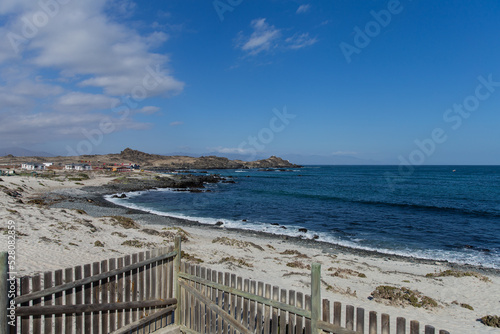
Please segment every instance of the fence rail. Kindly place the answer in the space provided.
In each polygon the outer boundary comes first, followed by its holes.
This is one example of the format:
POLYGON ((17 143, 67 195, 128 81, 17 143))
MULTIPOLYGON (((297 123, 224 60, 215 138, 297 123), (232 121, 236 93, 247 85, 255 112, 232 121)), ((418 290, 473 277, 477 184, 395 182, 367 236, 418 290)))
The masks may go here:
MULTIPOLYGON (((0 334, 15 333, 51 333, 62 334, 85 333, 99 334, 110 333, 151 333, 174 323, 186 334, 219 334, 253 333, 264 334, 316 334, 322 331, 339 334, 367 333, 372 334, 421 334, 419 322, 398 317, 391 329, 391 319, 388 314, 369 311, 321 298, 321 266, 313 263, 311 270, 311 289, 309 294, 276 286, 199 266, 181 262, 181 238, 176 238, 174 247, 158 249, 94 263, 15 279, 18 295, 9 300, 7 290, 8 269, 5 252, 0 262, 0 317, 8 318, 4 305, 15 305, 15 326, 11 326, 2 320, 0 334)), ((427 325, 422 328, 426 334, 436 334, 435 328, 427 325)), ((440 330, 438 334, 450 334, 444 330, 440 330)))
POLYGON ((173 314, 178 303, 174 296, 174 260, 180 256, 174 247, 170 247, 128 255, 123 257, 36 275, 16 278, 18 296, 10 302, 15 305, 16 326, 1 327, 0 333, 52 333, 61 334, 84 333, 127 333, 133 331, 143 333, 149 333, 173 323, 173 314))

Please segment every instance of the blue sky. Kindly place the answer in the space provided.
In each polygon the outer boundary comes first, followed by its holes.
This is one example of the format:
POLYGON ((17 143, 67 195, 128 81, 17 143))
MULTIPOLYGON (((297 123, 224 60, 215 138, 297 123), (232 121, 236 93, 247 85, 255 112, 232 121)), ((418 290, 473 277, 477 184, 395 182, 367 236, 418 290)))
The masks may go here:
POLYGON ((2 0, 0 7, 0 147, 16 146, 63 155, 112 153, 128 147, 154 153, 214 154, 249 159, 278 155, 301 163, 454 164, 500 164, 500 20, 500 3, 496 1, 334 1, 228 0, 212 1, 178 0, 136 2, 95 0, 2 0))

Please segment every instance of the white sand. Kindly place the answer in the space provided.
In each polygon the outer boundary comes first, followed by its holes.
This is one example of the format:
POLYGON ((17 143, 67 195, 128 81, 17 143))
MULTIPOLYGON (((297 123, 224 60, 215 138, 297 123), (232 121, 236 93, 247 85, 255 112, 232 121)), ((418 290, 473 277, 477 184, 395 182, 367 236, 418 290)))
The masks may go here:
MULTIPOLYGON (((391 327, 395 329, 395 319, 399 316, 420 321, 422 329, 427 324, 456 333, 500 333, 500 329, 488 328, 476 320, 484 315, 500 315, 500 276, 488 275, 490 281, 486 282, 476 277, 452 277, 426 278, 426 274, 449 269, 443 264, 424 264, 380 257, 355 255, 332 250, 332 254, 327 254, 319 248, 311 248, 273 237, 253 236, 223 229, 179 226, 190 234, 189 241, 183 243, 183 250, 202 260, 204 266, 221 271, 230 271, 241 276, 309 294, 309 270, 288 267, 287 263, 298 261, 308 264, 315 262, 322 263, 322 279, 327 283, 322 285, 322 296, 331 300, 364 308, 368 317, 368 310, 391 315, 391 327), (437 301, 439 306, 430 310, 412 307, 391 306, 367 299, 378 285, 389 285, 417 290, 437 301), (226 245, 211 242, 220 236, 250 242, 263 247, 263 251, 251 245, 226 245), (342 277, 331 277, 332 271, 327 270, 332 267, 351 270, 365 274, 366 278, 346 274, 342 277), (221 259, 231 256, 246 261, 251 267, 229 262, 220 263, 221 259), (304 254, 305 258, 280 254, 288 249, 304 254), (455 301, 473 306, 473 311, 451 303, 455 301), (327 291, 327 284, 332 287, 333 291, 327 291)), ((97 218, 68 209, 50 208, 27 203, 30 198, 35 198, 39 194, 57 189, 67 189, 77 193, 79 185, 69 181, 61 182, 30 177, 2 177, 0 185, 12 189, 21 188, 23 204, 17 203, 17 199, 0 191, 0 206, 1 228, 6 228, 9 220, 14 220, 17 232, 17 271, 22 275, 70 267, 137 252, 142 249, 121 244, 126 240, 136 240, 146 243, 148 249, 170 245, 172 240, 147 234, 137 229, 126 229, 118 225, 113 226, 114 220, 110 218, 97 218), (95 246, 96 241, 102 242, 104 247, 95 246)), ((86 185, 101 185, 109 181, 107 177, 99 176, 80 182, 86 185)), ((0 250, 7 250, 7 236, 2 232, 0 250)), ((141 221, 142 228, 162 230, 158 225, 148 225, 141 221)))

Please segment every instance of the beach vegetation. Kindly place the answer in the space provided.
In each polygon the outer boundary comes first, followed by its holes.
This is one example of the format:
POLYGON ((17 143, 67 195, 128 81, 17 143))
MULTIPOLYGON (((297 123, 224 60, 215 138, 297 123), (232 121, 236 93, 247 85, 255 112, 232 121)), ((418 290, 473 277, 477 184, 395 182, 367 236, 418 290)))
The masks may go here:
POLYGON ((212 243, 218 243, 224 245, 230 246, 234 246, 240 248, 247 248, 252 247, 262 251, 264 251, 264 249, 260 246, 252 242, 239 240, 226 237, 218 237, 214 239, 213 238, 212 243))
POLYGON ((448 270, 444 270, 446 271, 441 271, 437 273, 429 273, 424 276, 429 278, 442 277, 458 277, 456 278, 465 277, 475 277, 485 282, 489 282, 491 281, 488 277, 473 271, 468 271, 448 270))
POLYGON ((19 214, 19 212, 15 210, 11 209, 7 209, 7 211, 13 214, 19 214))
POLYGON ((322 281, 326 286, 326 290, 334 293, 351 296, 353 297, 357 297, 357 293, 355 289, 354 291, 349 287, 348 287, 345 289, 335 286, 333 286, 323 281, 322 281))
POLYGON ((120 216, 108 216, 113 219, 112 220, 112 225, 114 226, 118 225, 126 229, 139 229, 140 227, 141 226, 132 219, 128 217, 120 216))
POLYGON ((429 297, 424 295, 418 291, 403 287, 400 288, 392 286, 379 286, 370 294, 376 301, 387 300, 393 305, 399 305, 404 306, 408 305, 419 308, 425 308, 427 309, 438 306, 437 302, 433 299, 429 297))
POLYGON ((44 200, 42 199, 32 199, 28 201, 29 204, 38 205, 44 205, 46 204, 44 200))
POLYGON ((500 316, 499 316, 488 315, 481 318, 481 322, 487 326, 493 327, 496 328, 500 328, 500 316))
POLYGON ((127 236, 126 234, 119 232, 112 232, 111 235, 116 236, 123 238, 126 238, 127 236))
POLYGON ((309 258, 308 256, 296 250, 292 250, 288 249, 280 253, 282 255, 290 255, 294 256, 298 258, 309 258))
POLYGON ((94 242, 94 246, 97 247, 104 247, 104 243, 100 242, 102 241, 97 240, 94 242))
POLYGON ((343 268, 339 268, 331 267, 327 269, 329 272, 333 272, 333 273, 329 275, 333 277, 345 278, 349 278, 349 276, 357 277, 362 278, 366 278, 367 276, 363 273, 351 269, 343 268))
POLYGON ((305 269, 310 270, 311 268, 312 267, 308 264, 304 264, 303 262, 296 260, 297 261, 290 262, 285 265, 292 268, 305 269))
POLYGON ((137 240, 133 239, 135 240, 127 240, 125 241, 120 245, 133 247, 140 248, 150 248, 156 246, 156 244, 152 242, 144 242, 137 240))
POLYGON ((82 215, 87 215, 87 214, 84 210, 80 209, 75 209, 76 212, 82 215))
POLYGON ((272 250, 276 250, 275 247, 269 244, 265 245, 270 249, 272 250))
POLYGON ((189 237, 192 237, 190 233, 179 227, 170 227, 166 228, 163 228, 163 230, 169 231, 173 231, 177 232, 174 234, 182 236, 181 237, 181 241, 189 241, 189 237))
POLYGON ((225 257, 220 260, 219 263, 227 263, 235 265, 239 267, 247 267, 252 268, 253 266, 252 264, 241 258, 236 258, 233 256, 228 256, 230 257, 225 257))
POLYGON ((184 251, 181 251, 181 258, 189 262, 197 263, 199 263, 197 264, 205 262, 202 259, 198 258, 195 256, 184 251))

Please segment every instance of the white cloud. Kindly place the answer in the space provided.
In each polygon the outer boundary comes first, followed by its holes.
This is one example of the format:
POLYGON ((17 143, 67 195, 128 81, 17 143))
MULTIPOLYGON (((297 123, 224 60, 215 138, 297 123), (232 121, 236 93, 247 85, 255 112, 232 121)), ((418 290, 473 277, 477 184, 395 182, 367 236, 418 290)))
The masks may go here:
POLYGON ((251 148, 250 149, 246 149, 237 147, 233 148, 229 147, 223 147, 219 146, 217 147, 207 148, 212 152, 213 152, 225 154, 239 154, 244 155, 251 154, 255 154, 255 150, 251 148))
POLYGON ((335 151, 337 152, 332 152, 331 155, 337 155, 335 156, 344 155, 357 155, 358 153, 359 152, 349 151, 335 151))
POLYGON ((316 38, 311 38, 308 33, 304 33, 300 34, 297 34, 293 36, 286 39, 285 41, 290 49, 300 49, 314 44, 318 41, 317 40, 316 38))
POLYGON ((0 139, 5 143, 12 141, 36 142, 40 140, 80 136, 82 128, 95 129, 103 118, 109 117, 118 129, 144 129, 151 125, 134 121, 131 116, 138 114, 152 114, 159 111, 158 107, 146 105, 145 99, 154 96, 171 96, 182 91, 185 84, 174 77, 169 70, 169 57, 162 53, 155 52, 155 48, 162 46, 169 38, 168 34, 158 29, 143 33, 122 22, 134 12, 136 6, 133 1, 101 0, 70 1, 62 5, 58 1, 0 0, 0 7, 0 35, 5 37, 0 40, 0 111, 0 139), (49 15, 46 24, 37 26, 30 36, 26 35, 26 20, 31 21, 42 12, 42 5, 55 4, 53 15, 49 15), (127 113, 112 112, 121 103, 118 96, 137 97, 137 106, 127 113), (8 33, 21 37, 22 42, 12 46, 7 37, 8 33))
POLYGON ((297 10, 296 13, 299 14, 308 12, 310 8, 310 4, 306 4, 304 5, 300 5, 297 10))
POLYGON ((185 124, 181 121, 176 121, 172 122, 168 125, 173 126, 179 126, 183 124, 185 124))
POLYGON ((273 26, 266 23, 265 17, 260 19, 256 19, 251 22, 251 26, 253 29, 251 36, 243 43, 240 46, 241 49, 248 52, 253 55, 255 55, 263 51, 267 51, 272 48, 276 46, 276 40, 281 36, 281 32, 273 26))
POLYGON ((264 52, 268 52, 274 50, 278 50, 282 51, 289 50, 295 50, 310 46, 317 42, 317 38, 311 38, 308 33, 297 33, 292 36, 284 38, 282 35, 282 31, 274 26, 267 23, 265 18, 251 20, 251 26, 253 30, 252 34, 249 36, 245 36, 241 31, 236 40, 236 47, 244 51, 249 55, 254 56, 264 52))

